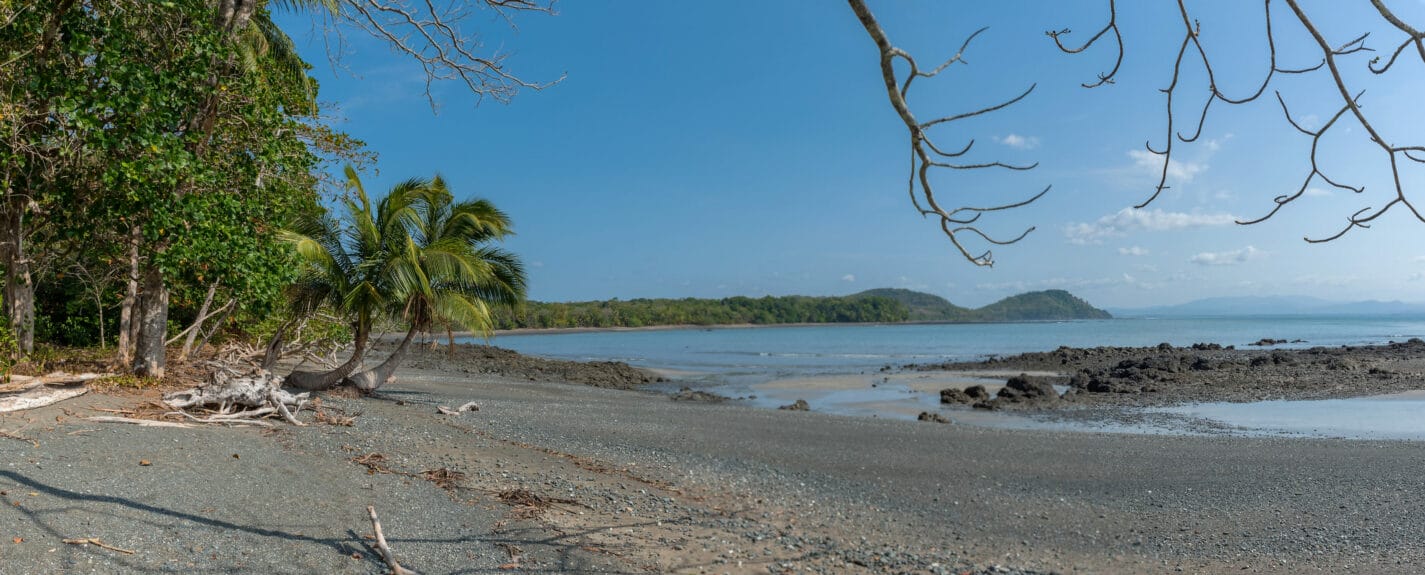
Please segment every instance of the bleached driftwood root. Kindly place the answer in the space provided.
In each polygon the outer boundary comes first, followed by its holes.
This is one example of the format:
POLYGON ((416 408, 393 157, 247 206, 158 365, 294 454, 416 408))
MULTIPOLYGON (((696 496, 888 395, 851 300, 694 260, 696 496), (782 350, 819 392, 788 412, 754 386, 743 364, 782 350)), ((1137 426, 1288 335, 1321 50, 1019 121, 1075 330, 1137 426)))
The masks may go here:
POLYGON ((38 408, 85 394, 88 390, 86 383, 93 380, 110 376, 106 374, 85 373, 81 374, 68 374, 61 371, 43 376, 12 376, 10 382, 0 386, 0 413, 38 408))
POLYGON ((479 411, 480 407, 474 402, 468 402, 454 409, 444 406, 437 406, 438 413, 445 415, 459 415, 460 413, 467 412, 479 411))
POLYGON ((245 374, 220 365, 214 376, 214 381, 185 391, 165 394, 164 403, 175 409, 176 413, 198 422, 234 424, 244 420, 252 422, 265 417, 278 416, 290 424, 300 426, 306 425, 293 415, 293 411, 300 411, 309 399, 309 393, 294 394, 281 389, 282 378, 261 369, 254 369, 245 374), (196 416, 185 411, 194 408, 208 409, 216 412, 210 415, 196 416))
POLYGON ((383 559, 391 570, 392 575, 419 575, 419 574, 403 567, 398 563, 384 536, 381 525, 378 519, 374 506, 368 506, 368 511, 375 535, 377 549, 381 554, 383 559))

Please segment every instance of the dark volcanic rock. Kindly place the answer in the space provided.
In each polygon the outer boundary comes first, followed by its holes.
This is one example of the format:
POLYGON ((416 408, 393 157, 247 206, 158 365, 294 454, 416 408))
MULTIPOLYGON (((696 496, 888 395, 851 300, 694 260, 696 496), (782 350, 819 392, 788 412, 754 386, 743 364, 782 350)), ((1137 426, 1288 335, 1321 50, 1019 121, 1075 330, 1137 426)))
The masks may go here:
POLYGON ((945 404, 968 404, 974 401, 965 391, 957 388, 948 388, 940 390, 940 403, 945 404))
POLYGON ((1022 374, 1009 379, 1004 387, 999 390, 996 400, 1011 403, 1022 403, 1055 401, 1059 399, 1058 393, 1048 382, 1028 377, 1027 375, 1022 374))
POLYGON ((951 423, 951 421, 938 413, 928 412, 921 412, 918 417, 918 421, 946 424, 951 423))
POLYGON ((794 403, 778 407, 779 410, 796 411, 809 411, 809 404, 803 399, 797 399, 794 403))
POLYGON ((728 397, 700 390, 694 390, 685 386, 680 389, 677 393, 671 395, 670 398, 675 401, 693 401, 717 403, 729 399, 728 397))
MULTIPOLYGON (((645 384, 664 381, 662 377, 649 371, 631 366, 623 362, 603 361, 582 362, 551 359, 521 354, 511 350, 491 346, 460 343, 451 348, 445 347, 411 346, 402 367, 441 370, 460 373, 487 374, 522 380, 545 382, 578 383, 602 388, 633 389, 645 384)), ((375 348, 377 359, 394 348, 392 342, 383 342, 375 348)))
POLYGON ((983 385, 974 385, 962 390, 958 388, 948 388, 940 391, 940 402, 943 404, 972 404, 976 402, 989 400, 991 396, 987 390, 983 385))

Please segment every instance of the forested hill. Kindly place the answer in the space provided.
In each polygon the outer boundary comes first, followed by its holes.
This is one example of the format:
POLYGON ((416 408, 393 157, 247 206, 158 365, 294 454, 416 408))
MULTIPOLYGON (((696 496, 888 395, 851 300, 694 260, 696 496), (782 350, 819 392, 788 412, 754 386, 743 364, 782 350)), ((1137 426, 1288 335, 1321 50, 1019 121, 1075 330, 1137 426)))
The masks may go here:
POLYGON ((957 306, 939 296, 905 289, 882 288, 864 291, 849 297, 882 297, 892 299, 907 307, 909 321, 946 322, 1047 321, 1085 319, 1108 319, 1112 317, 1108 312, 1094 307, 1082 299, 1064 290, 1053 290, 1028 292, 1006 298, 981 308, 973 309, 957 306))
POLYGON ((1108 319, 1109 314, 1062 290, 1031 292, 1011 297, 978 309, 963 308, 935 295, 901 289, 875 289, 844 297, 772 296, 759 298, 737 297, 718 299, 644 299, 557 303, 530 301, 519 311, 503 310, 496 312, 496 329, 596 327, 644 327, 648 326, 819 323, 892 323, 912 321, 974 322, 1088 319, 1108 319))

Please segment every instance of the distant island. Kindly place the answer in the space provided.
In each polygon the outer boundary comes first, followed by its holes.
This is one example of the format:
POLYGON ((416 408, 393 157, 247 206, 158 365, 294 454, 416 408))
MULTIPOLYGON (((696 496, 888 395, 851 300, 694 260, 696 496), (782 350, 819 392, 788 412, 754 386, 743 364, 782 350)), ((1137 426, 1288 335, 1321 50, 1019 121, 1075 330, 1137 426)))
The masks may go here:
POLYGON ((958 306, 939 296, 905 289, 881 288, 844 296, 819 297, 799 296, 734 297, 718 299, 633 299, 560 303, 529 301, 520 310, 505 310, 495 313, 496 329, 602 328, 692 325, 766 325, 812 323, 880 323, 933 322, 956 323, 1111 319, 1110 314, 1063 290, 1036 291, 1012 296, 977 309, 958 306))

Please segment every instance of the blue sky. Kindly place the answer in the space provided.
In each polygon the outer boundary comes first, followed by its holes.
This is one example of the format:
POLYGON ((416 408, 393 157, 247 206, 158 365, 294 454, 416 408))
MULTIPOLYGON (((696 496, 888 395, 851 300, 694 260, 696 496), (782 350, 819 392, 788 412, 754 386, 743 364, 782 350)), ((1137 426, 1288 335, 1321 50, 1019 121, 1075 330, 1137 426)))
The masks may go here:
MULTIPOLYGON (((975 28, 989 26, 965 54, 969 64, 918 85, 910 104, 920 119, 977 109, 1038 85, 1032 96, 1004 112, 967 121, 939 136, 946 147, 976 139, 974 159, 1041 163, 1036 171, 945 174, 936 183, 943 201, 982 204, 1022 197, 1052 184, 1053 192, 1031 206, 985 219, 985 230, 1011 235, 1032 224, 1037 230, 1016 246, 998 247, 994 269, 977 268, 961 259, 933 221, 918 216, 907 199, 908 137, 883 93, 874 45, 844 2, 563 2, 556 16, 517 17, 517 32, 492 15, 479 13, 467 23, 486 36, 486 48, 508 50, 510 68, 529 81, 566 79, 543 91, 523 91, 510 105, 476 101, 456 85, 437 85, 438 114, 427 104, 418 67, 354 32, 338 71, 331 68, 321 40, 300 15, 280 18, 317 69, 324 99, 339 106, 340 126, 379 154, 378 172, 366 176, 367 189, 381 189, 409 177, 442 173, 458 196, 486 196, 513 215, 518 235, 507 244, 530 265, 532 299, 559 301, 614 298, 849 293, 875 287, 906 287, 931 292, 963 305, 980 305, 1030 289, 1065 288, 1100 306, 1150 306, 1220 295, 1304 294, 1334 299, 1425 299, 1425 226, 1400 210, 1331 244, 1309 245, 1300 238, 1333 234, 1352 212, 1390 200, 1387 166, 1354 125, 1323 144, 1323 164, 1335 177, 1367 186, 1360 196, 1321 186, 1265 224, 1243 227, 1229 222, 1267 213, 1275 196, 1294 192, 1309 172, 1308 139, 1289 128, 1271 95, 1245 107, 1215 106, 1199 143, 1179 145, 1168 192, 1143 211, 1129 208, 1151 194, 1162 160, 1144 154, 1143 141, 1164 142, 1164 88, 1181 35, 1173 2, 1119 2, 1127 53, 1115 85, 1088 90, 1078 86, 1112 65, 1113 51, 1107 44, 1075 57, 1059 53, 1043 31, 1071 27, 1071 44, 1102 25, 1106 2, 871 2, 892 42, 927 62, 947 57, 975 28)), ((1266 62, 1259 5, 1216 2, 1189 4, 1202 21, 1204 45, 1217 56, 1217 80, 1231 96, 1255 91, 1266 62)), ((1405 59, 1384 79, 1365 78, 1366 55, 1343 60, 1352 80, 1368 90, 1362 102, 1392 142, 1425 141, 1425 63, 1405 59)), ((1367 45, 1389 54, 1400 34, 1381 28, 1368 13, 1330 0, 1304 4, 1333 45, 1372 30, 1367 45)), ((1275 82, 1303 122, 1320 122, 1340 105, 1325 75, 1275 82)), ((1283 66, 1311 65, 1320 58, 1298 48, 1305 36, 1285 5, 1274 6, 1283 66)), ((1199 107, 1207 88, 1201 69, 1189 66, 1182 98, 1199 107)), ((1425 0, 1397 0, 1392 7, 1406 20, 1425 26, 1425 0)), ((1425 185, 1425 169, 1408 168, 1407 190, 1425 185)))

